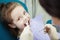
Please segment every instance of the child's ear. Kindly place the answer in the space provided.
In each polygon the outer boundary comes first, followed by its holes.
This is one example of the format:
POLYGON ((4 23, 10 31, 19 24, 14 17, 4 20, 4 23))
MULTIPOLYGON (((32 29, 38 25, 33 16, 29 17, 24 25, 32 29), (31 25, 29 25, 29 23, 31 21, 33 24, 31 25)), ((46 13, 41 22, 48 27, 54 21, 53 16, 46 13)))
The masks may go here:
POLYGON ((8 24, 8 26, 10 26, 11 28, 15 28, 17 27, 13 24, 8 24))

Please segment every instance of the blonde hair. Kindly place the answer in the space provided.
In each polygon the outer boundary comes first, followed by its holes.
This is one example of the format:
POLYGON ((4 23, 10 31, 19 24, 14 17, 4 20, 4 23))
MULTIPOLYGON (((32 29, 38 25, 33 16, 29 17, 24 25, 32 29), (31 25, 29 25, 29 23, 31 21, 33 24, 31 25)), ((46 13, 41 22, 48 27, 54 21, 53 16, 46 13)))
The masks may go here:
MULTIPOLYGON (((11 14, 11 12, 15 7, 20 5, 20 4, 15 2, 11 2, 6 4, 1 4, 0 7, 0 20, 5 21, 8 23, 12 23, 13 19, 12 21, 11 14)), ((18 35, 18 31, 17 33, 16 30, 9 27, 11 29, 9 29, 16 37, 18 35)), ((17 29, 17 28, 16 27, 16 29, 17 29)))
POLYGON ((1 17, 1 19, 4 21, 8 21, 6 22, 11 23, 13 21, 11 17, 11 12, 15 7, 21 5, 15 2, 11 2, 9 3, 0 5, 1 11, 0 10, 1 15, 0 13, 1 17), (3 6, 3 7, 2 8, 2 6, 3 6))

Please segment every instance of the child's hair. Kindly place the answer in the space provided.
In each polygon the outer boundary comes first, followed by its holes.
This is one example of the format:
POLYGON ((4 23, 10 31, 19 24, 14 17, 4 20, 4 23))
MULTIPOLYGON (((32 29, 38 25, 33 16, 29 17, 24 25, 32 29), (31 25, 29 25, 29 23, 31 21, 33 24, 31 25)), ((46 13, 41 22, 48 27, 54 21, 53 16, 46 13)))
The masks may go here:
MULTIPOLYGON (((11 3, 4 4, 0 4, 0 20, 4 22, 6 25, 11 24, 13 20, 12 20, 11 16, 11 12, 16 6, 21 5, 15 2, 9 2, 11 3)), ((15 32, 19 29, 15 28, 17 29, 13 29, 9 27, 9 30, 15 34, 16 37, 18 33, 19 32, 15 32)))
POLYGON ((9 3, 0 5, 0 9, 1 7, 0 11, 1 17, 3 21, 8 21, 6 22, 10 23, 14 20, 11 19, 11 12, 16 6, 20 5, 20 4, 12 2, 9 3))

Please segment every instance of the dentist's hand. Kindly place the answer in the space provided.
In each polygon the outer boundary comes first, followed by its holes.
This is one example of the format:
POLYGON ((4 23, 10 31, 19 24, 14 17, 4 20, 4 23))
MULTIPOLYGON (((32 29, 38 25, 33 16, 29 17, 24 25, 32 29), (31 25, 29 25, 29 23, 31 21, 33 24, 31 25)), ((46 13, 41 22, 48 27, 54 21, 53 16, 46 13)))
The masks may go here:
POLYGON ((24 29, 20 36, 20 39, 18 40, 33 40, 33 34, 32 33, 29 25, 27 25, 24 29))
POLYGON ((58 40, 59 39, 56 28, 50 24, 46 24, 45 27, 45 32, 48 33, 48 34, 51 39, 52 40, 58 40))

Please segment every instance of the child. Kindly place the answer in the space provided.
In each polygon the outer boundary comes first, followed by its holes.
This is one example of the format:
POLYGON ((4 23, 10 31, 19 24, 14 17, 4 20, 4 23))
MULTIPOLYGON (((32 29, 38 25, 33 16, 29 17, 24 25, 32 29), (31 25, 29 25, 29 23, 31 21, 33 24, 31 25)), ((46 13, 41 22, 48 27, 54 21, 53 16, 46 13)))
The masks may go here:
POLYGON ((1 14, 0 19, 5 25, 6 26, 7 26, 12 33, 16 36, 19 34, 17 33, 21 34, 25 26, 26 27, 28 25, 30 25, 30 17, 28 13, 23 7, 21 4, 13 2, 5 4, 3 4, 0 6, 1 10, 0 11, 1 12, 0 16, 1 14), (26 23, 27 23, 27 24, 26 25, 26 23))

